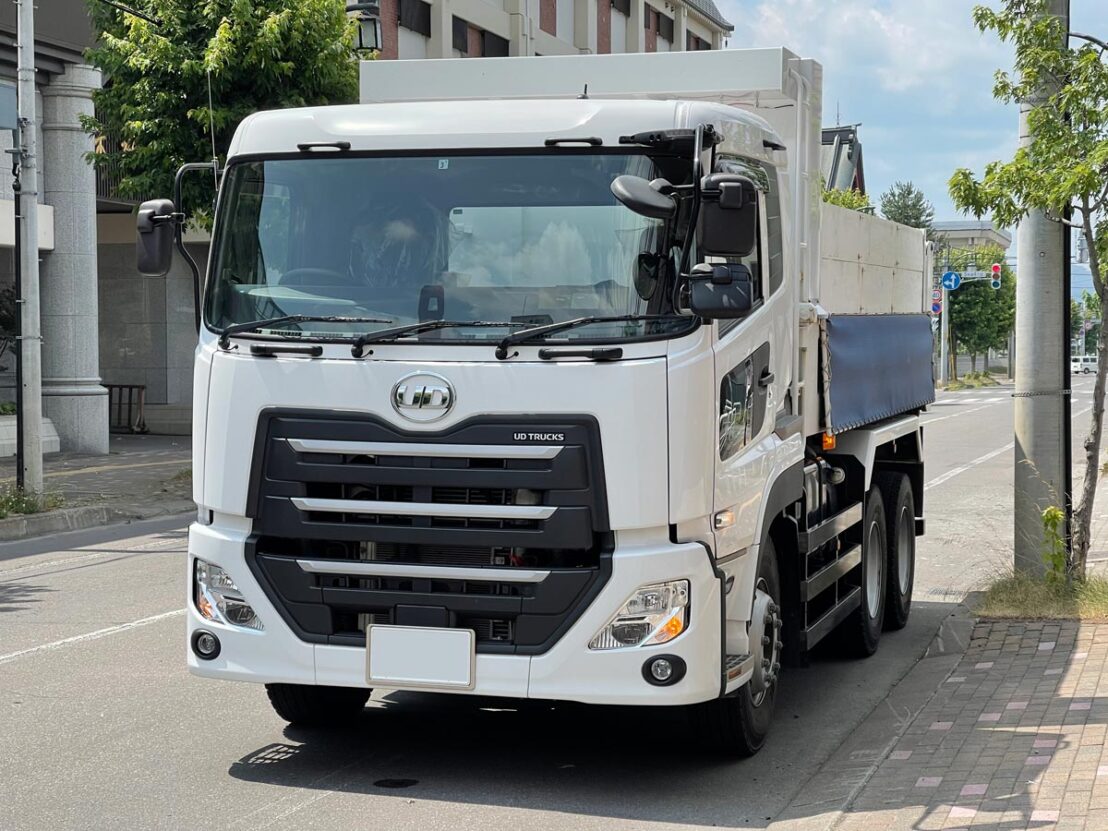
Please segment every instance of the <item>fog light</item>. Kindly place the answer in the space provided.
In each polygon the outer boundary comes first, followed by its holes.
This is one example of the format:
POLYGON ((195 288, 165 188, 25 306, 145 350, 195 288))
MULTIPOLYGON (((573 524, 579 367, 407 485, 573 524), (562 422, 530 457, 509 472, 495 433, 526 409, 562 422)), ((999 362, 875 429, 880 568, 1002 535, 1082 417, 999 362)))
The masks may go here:
POLYGON ((246 603, 236 584, 224 570, 198 558, 195 562, 195 588, 194 599, 196 607, 203 618, 214 622, 258 630, 263 630, 264 626, 252 607, 246 603))
POLYGON ((221 645, 219 639, 213 634, 204 630, 199 630, 194 633, 192 640, 193 649, 199 658, 206 660, 211 660, 218 656, 221 649, 221 645))
POLYGON ((594 637, 589 644, 590 649, 601 650, 661 644, 672 640, 682 633, 688 626, 689 580, 678 580, 669 582, 649 585, 639 588, 621 608, 594 637))
POLYGON ((684 677, 687 667, 683 659, 675 655, 664 655, 649 659, 643 664, 642 673, 645 680, 649 683, 656 686, 669 686, 675 684, 684 677))

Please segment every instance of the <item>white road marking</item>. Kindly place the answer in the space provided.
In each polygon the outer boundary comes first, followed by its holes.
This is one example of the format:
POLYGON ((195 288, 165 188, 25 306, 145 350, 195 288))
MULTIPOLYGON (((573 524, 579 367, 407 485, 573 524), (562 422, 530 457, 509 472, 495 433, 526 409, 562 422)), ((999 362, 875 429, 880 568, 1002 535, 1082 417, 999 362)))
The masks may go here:
POLYGON ((70 644, 95 640, 181 615, 186 611, 182 608, 156 615, 82 634, 0 656, 0 665, 11 662, 24 657, 59 649, 70 644))
POLYGON ((933 479, 924 486, 925 491, 942 484, 962 473, 999 455, 1014 448, 1014 442, 1010 442, 1004 446, 988 453, 964 465, 955 468, 933 479))
POLYGON ((984 405, 951 413, 931 419, 921 421, 924 426, 946 420, 955 417, 976 412, 986 408, 989 405, 984 405))
MULTIPOLYGON (((926 483, 923 488, 926 491, 938 486, 961 474, 1014 448, 1014 441, 983 455, 963 465, 946 472, 926 483)), ((1071 414, 1071 418, 1075 419, 1090 411, 1092 407, 1088 407, 1071 414)), ((934 419, 938 421, 943 419, 934 419)))

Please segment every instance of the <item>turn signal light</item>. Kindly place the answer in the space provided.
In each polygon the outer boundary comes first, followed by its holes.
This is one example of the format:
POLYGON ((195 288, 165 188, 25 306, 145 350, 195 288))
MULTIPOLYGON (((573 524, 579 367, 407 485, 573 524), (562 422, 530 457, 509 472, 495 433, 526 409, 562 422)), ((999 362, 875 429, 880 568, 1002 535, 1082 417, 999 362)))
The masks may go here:
POLYGON ((836 447, 836 436, 830 433, 824 433, 822 437, 822 449, 825 451, 833 451, 836 447))

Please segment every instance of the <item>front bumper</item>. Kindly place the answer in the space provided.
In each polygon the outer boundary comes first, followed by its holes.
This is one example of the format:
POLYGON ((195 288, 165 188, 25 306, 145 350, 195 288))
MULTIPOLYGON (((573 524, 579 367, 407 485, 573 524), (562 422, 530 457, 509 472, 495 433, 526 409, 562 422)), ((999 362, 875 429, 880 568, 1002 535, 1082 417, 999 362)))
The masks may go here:
MULTIPOLYGON (((541 655, 477 654, 474 689, 455 694, 576 701, 591 704, 630 705, 683 705, 717 698, 721 684, 721 587, 705 548, 697 544, 674 544, 664 540, 638 541, 617 533, 610 579, 583 613, 551 648, 541 655), (589 641, 639 586, 674 579, 690 580, 691 604, 689 628, 674 640, 658 646, 600 651, 588 650, 589 641), (673 686, 657 687, 644 680, 642 668, 650 656, 675 655, 686 661, 688 673, 673 686)), ((296 637, 256 581, 244 559, 246 533, 193 524, 189 532, 187 654, 189 671, 198 676, 263 683, 313 684, 356 687, 366 686, 364 648, 308 643, 296 637), (198 615, 192 597, 192 575, 196 556, 226 570, 265 624, 264 632, 214 624, 198 615), (217 658, 207 661, 199 660, 188 645, 197 628, 215 632, 223 645, 217 658)))

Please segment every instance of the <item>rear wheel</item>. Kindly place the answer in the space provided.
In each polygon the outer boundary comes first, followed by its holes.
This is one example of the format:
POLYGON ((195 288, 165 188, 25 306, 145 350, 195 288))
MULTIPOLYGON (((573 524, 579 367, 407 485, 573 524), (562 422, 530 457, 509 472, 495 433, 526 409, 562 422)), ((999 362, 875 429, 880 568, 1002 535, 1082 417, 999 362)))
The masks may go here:
POLYGON ((877 487, 872 487, 866 497, 862 522, 860 604, 842 624, 840 638, 846 650, 857 657, 868 657, 877 650, 883 626, 886 585, 886 526, 884 505, 880 491, 877 487))
POLYGON ((695 706, 693 713, 702 742, 714 750, 729 755, 748 757, 758 752, 765 743, 772 719, 781 663, 782 634, 781 597, 775 547, 771 538, 766 541, 759 556, 755 593, 748 632, 754 663, 753 677, 733 694, 695 706))
POLYGON ((299 726, 332 726, 342 724, 362 711, 371 693, 370 689, 290 684, 266 684, 266 690, 270 701, 277 714, 291 724, 299 726))
POLYGON ((915 511, 913 493, 909 478, 903 474, 884 472, 875 475, 875 482, 882 495, 885 508, 888 556, 885 604, 885 629, 901 630, 908 623, 914 580, 915 552, 915 511))

